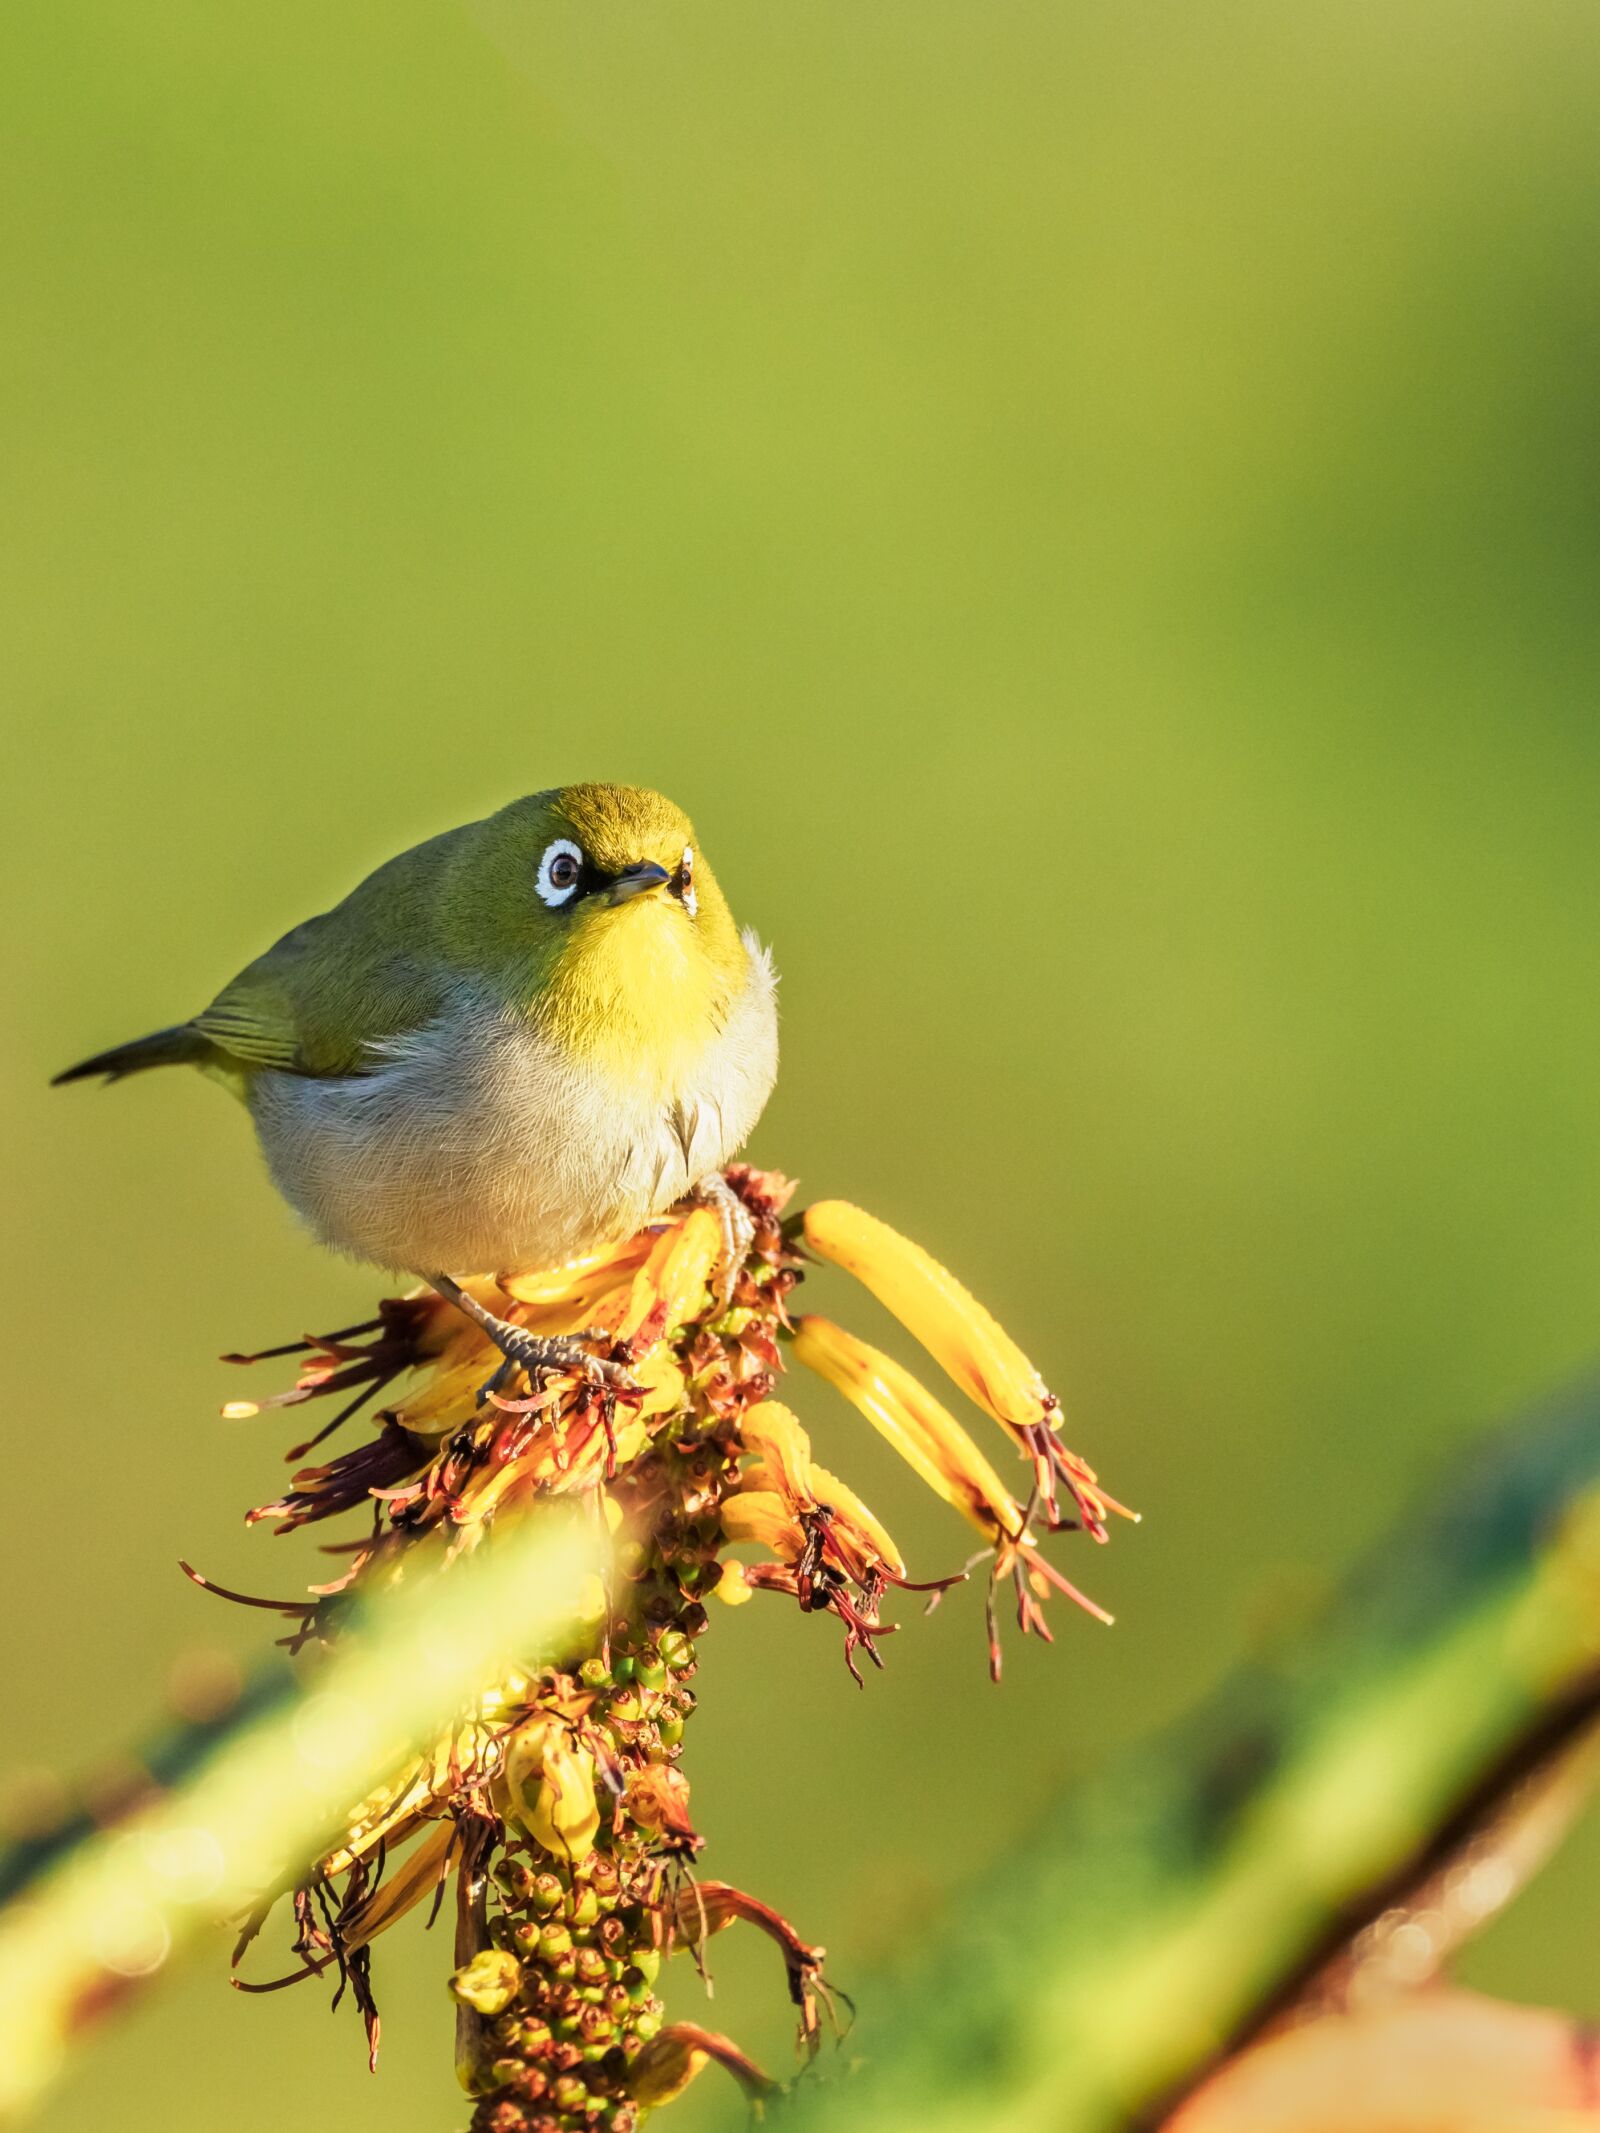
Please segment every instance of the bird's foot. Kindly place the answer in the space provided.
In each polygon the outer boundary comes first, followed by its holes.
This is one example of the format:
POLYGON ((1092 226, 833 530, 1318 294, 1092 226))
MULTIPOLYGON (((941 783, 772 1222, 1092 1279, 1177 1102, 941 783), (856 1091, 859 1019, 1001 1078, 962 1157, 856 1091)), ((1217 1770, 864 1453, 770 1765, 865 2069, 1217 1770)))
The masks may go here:
POLYGON ((505 1360, 479 1390, 479 1406, 501 1392, 518 1370, 523 1372, 535 1397, 552 1377, 579 1374, 592 1389, 610 1396, 639 1390, 625 1364, 611 1357, 593 1354, 587 1344, 611 1343, 611 1336, 602 1330, 563 1335, 541 1335, 493 1313, 451 1277, 442 1273, 431 1276, 430 1286, 471 1320, 498 1349, 505 1360))
POLYGON ((714 1172, 702 1180, 689 1196, 694 1203, 712 1211, 718 1218, 722 1245, 713 1292, 718 1315, 725 1313, 731 1305, 738 1281, 756 1237, 756 1223, 745 1203, 722 1174, 714 1172))
POLYGON ((638 1389, 625 1364, 613 1359, 593 1354, 584 1342, 610 1339, 604 1332, 588 1332, 570 1335, 539 1335, 509 1321, 486 1313, 481 1326, 505 1359, 479 1390, 478 1405, 501 1393, 519 1370, 526 1376, 531 1394, 537 1395, 551 1378, 577 1374, 593 1389, 610 1396, 638 1389))

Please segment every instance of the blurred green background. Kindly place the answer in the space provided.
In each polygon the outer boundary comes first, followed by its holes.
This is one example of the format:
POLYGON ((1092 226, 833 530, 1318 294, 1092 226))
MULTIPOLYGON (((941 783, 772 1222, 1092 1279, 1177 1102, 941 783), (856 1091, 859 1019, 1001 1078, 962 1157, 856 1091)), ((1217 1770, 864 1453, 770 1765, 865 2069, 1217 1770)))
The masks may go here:
MULTIPOLYGON (((1478 1426, 1600 1350, 1600 604, 1596 600, 1600 14, 1573 4, 1077 5, 737 0, 281 0, 271 9, 18 0, 0 17, 5 755, 3 785, 8 1518, 2 1764, 72 1776, 112 1762, 198 1651, 257 1652, 271 1631, 186 1587, 176 1556, 257 1591, 315 1575, 310 1547, 243 1531, 292 1431, 215 1419, 240 1384, 213 1356, 361 1314, 375 1283, 297 1236, 226 1099, 185 1076, 50 1095, 50 1069, 194 1009, 248 956, 396 848, 537 785, 588 776, 659 784, 691 809, 738 912, 775 942, 784 976, 785 1072, 753 1153, 897 1221, 960 1270, 1066 1392, 1071 1436, 1147 1523, 1071 1569, 1120 1615, 1114 1632, 1061 1616, 1055 1650, 1011 1646, 1004 1688, 987 1686, 976 1592, 892 1639, 889 1673, 852 1688, 830 1627, 773 1602, 716 1618, 690 1757, 707 1867, 781 1904, 851 1986, 922 1923, 953 1873, 1014 1839, 1059 1778, 1176 1710, 1238 1654, 1289 1624, 1478 1426)), ((258 2002, 228 1992, 221 1944, 86 2055, 46 2127, 442 2129, 457 2124, 441 1936, 409 1929, 380 1947, 381 2073, 314 1987, 258 2002)), ((1475 1982, 1600 2013, 1600 1824, 1471 1956, 1475 1982)), ((926 1577, 955 1566, 965 1536, 821 1386, 799 1393, 826 1463, 854 1477, 926 1577)), ((674 2004, 786 2065, 789 2015, 771 1951, 727 1937, 709 2012, 685 1971, 674 2004)), ((710 2074, 673 2118, 681 2133, 742 2120, 710 2074)))

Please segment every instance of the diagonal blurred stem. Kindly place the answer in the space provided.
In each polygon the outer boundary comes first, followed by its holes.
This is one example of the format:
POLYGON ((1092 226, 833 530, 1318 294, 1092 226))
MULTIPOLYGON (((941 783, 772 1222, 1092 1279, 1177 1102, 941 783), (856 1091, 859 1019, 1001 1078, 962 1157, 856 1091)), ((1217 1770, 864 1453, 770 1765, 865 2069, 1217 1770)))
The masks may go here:
POLYGON ((420 1746, 436 1738, 481 1690, 513 1666, 565 1656, 575 1639, 574 1599, 585 1579, 605 1569, 605 1551, 593 1520, 554 1511, 505 1522, 475 1554, 433 1574, 415 1574, 342 1620, 338 1646, 300 1682, 284 1668, 262 1677, 226 1721, 171 1738, 162 1746, 166 1787, 110 1830, 87 1832, 11 1875, 18 1891, 0 1912, 0 2116, 13 2117, 51 2082, 76 2036, 97 2017, 164 1969, 186 1942, 299 1872, 334 1840, 353 1805, 420 1746))
POLYGON ((893 1978, 861 1981, 860 2074, 815 2088, 796 2115, 797 2133, 870 2126, 874 2133, 1099 2133, 1157 2122, 1163 2110, 1309 1980, 1372 1917, 1428 1876, 1524 1778, 1590 1726, 1600 1705, 1600 1380, 1507 1427, 1476 1449, 1355 1573, 1324 1619, 1282 1655, 1243 1668, 1181 1723, 1066 1792, 1027 1843, 955 1899, 941 1932, 893 1978))

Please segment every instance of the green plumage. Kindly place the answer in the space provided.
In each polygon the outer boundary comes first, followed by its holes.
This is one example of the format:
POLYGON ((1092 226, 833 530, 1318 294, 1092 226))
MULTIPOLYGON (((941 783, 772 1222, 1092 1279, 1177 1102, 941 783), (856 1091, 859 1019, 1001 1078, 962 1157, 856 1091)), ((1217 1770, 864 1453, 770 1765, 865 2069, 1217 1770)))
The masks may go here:
MULTIPOLYGON (((383 864, 334 908, 295 927, 249 965, 189 1022, 95 1055, 55 1077, 62 1083, 101 1074, 112 1080, 158 1065, 192 1063, 238 1085, 262 1067, 326 1078, 363 1072, 376 1046, 426 1027, 448 1010, 455 987, 476 980, 512 1004, 561 1006, 558 972, 580 944, 588 914, 565 918, 545 908, 531 890, 540 854, 554 836, 576 834, 598 865, 619 868, 647 857, 673 869, 694 832, 681 811, 654 793, 633 788, 579 785, 519 799, 489 818, 436 836, 383 864)), ((700 937, 711 967, 732 987, 743 981, 738 933, 707 869, 699 875, 700 937)))

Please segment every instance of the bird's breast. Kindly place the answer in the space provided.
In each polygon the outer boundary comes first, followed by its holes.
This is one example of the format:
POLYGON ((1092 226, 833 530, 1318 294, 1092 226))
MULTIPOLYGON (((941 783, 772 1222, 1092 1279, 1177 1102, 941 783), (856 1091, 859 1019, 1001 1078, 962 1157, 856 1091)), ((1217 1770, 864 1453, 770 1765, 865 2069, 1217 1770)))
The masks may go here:
POLYGON ((429 1028, 385 1046, 375 1072, 323 1080, 268 1070, 254 1076, 249 1101, 269 1167, 282 1193, 326 1243, 364 1259, 417 1272, 487 1273, 557 1264, 597 1243, 627 1234, 729 1160, 751 1132, 776 1072, 775 983, 768 960, 751 942, 749 980, 721 1023, 692 1047, 674 1020, 669 1058, 639 1059, 638 1040, 575 1048, 564 1030, 537 1024, 467 993, 429 1028))

